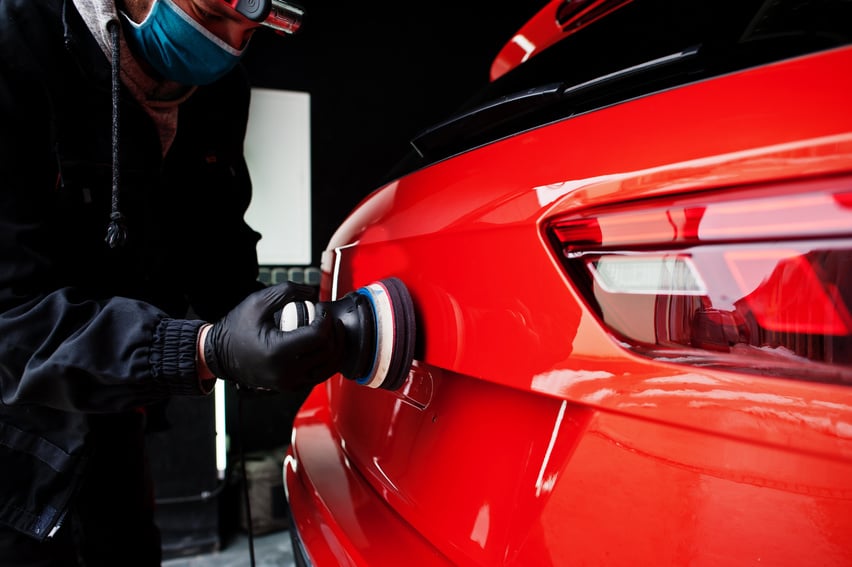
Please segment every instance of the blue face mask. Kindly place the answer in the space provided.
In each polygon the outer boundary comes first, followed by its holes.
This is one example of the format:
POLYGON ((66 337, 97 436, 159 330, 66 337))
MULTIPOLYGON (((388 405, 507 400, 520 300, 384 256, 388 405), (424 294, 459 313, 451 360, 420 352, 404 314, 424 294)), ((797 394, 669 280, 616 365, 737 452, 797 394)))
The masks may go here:
POLYGON ((237 64, 243 52, 233 48, 188 15, 170 0, 154 0, 151 10, 143 22, 136 24, 124 15, 126 40, 136 54, 142 56, 163 78, 188 85, 203 85, 211 83, 223 76, 237 64))

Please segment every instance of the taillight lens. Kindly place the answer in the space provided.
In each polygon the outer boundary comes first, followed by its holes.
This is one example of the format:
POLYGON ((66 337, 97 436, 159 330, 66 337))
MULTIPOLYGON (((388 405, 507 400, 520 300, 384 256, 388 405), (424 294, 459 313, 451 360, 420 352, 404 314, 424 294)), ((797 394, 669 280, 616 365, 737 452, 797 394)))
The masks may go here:
POLYGON ((732 370, 852 385, 852 178, 836 178, 810 182, 661 200, 640 201, 559 217, 546 223, 547 232, 569 276, 602 322, 621 343, 639 354, 680 363, 718 367, 732 370))

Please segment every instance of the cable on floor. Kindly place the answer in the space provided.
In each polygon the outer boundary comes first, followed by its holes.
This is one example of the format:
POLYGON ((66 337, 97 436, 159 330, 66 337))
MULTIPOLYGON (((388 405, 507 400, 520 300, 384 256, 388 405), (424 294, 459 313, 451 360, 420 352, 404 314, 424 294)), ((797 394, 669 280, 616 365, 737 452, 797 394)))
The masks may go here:
POLYGON ((251 567, 255 567, 254 537, 253 530, 253 522, 251 510, 248 482, 248 478, 246 470, 246 465, 243 435, 243 419, 242 415, 243 399, 243 392, 237 384, 237 396, 238 400, 237 407, 237 433, 239 449, 239 455, 241 466, 241 472, 243 479, 243 492, 244 502, 246 509, 248 544, 250 556, 250 563, 251 567))

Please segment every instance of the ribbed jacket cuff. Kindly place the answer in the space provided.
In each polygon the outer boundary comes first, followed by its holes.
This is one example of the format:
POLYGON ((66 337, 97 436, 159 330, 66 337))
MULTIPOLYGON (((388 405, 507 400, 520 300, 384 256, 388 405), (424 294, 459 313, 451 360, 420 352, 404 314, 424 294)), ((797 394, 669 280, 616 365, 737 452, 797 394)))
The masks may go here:
POLYGON ((206 322, 201 320, 166 319, 161 320, 155 331, 151 351, 150 361, 153 377, 158 382, 158 386, 164 388, 170 395, 203 395, 210 392, 203 390, 200 386, 197 373, 197 342, 199 330, 206 322))

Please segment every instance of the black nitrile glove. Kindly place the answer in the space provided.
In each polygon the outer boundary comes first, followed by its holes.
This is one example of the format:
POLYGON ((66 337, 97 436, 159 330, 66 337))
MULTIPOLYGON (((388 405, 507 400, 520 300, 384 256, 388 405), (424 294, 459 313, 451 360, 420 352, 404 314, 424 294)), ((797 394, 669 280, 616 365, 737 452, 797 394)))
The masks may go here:
POLYGON ((205 339, 204 354, 208 366, 215 376, 258 388, 286 391, 297 390, 320 383, 338 371, 343 349, 342 330, 336 329, 337 324, 334 318, 318 313, 312 324, 289 331, 280 331, 274 319, 287 302, 309 300, 314 292, 310 286, 288 283, 266 288, 252 294, 211 327, 205 339))

